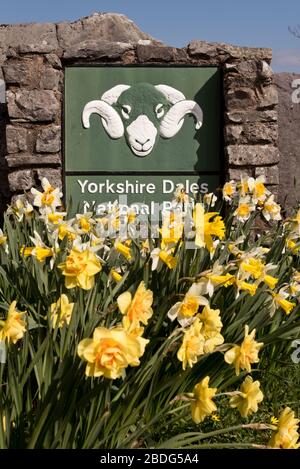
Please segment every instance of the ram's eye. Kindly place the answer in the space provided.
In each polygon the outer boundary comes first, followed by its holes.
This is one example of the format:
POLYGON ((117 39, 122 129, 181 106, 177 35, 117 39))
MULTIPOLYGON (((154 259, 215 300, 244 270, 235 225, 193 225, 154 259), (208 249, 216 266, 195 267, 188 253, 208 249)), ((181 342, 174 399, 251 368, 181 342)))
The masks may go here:
POLYGON ((131 106, 127 105, 122 105, 122 114, 125 119, 129 119, 130 114, 131 110, 131 106))
POLYGON ((155 109, 155 111, 157 118, 161 118, 164 114, 164 111, 163 104, 158 104, 155 109))

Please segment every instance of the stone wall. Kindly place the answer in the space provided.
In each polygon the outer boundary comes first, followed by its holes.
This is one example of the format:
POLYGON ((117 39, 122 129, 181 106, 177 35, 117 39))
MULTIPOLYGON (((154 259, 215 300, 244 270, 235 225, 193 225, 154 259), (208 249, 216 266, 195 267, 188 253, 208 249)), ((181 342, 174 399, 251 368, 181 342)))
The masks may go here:
MULTIPOLYGON (((292 94, 296 91, 293 85, 294 80, 300 79, 300 75, 291 73, 280 73, 275 75, 275 82, 278 89, 279 100, 278 113, 279 137, 279 147, 281 158, 280 157, 279 170, 280 183, 279 190, 279 202, 288 209, 297 205, 300 201, 300 109, 300 103, 293 102, 292 98, 292 94)), ((300 96, 300 92, 297 91, 298 101, 300 96)))
POLYGON ((73 23, 16 25, 0 26, 0 63, 6 87, 7 106, 2 106, 0 118, 1 152, 1 196, 4 204, 13 195, 39 184, 40 179, 45 176, 55 184, 61 184, 62 146, 61 134, 64 66, 74 64, 111 64, 217 66, 222 69, 224 98, 224 151, 225 171, 228 178, 238 178, 241 173, 256 176, 264 174, 269 185, 276 189, 278 185, 278 166, 279 160, 277 111, 278 97, 270 65, 271 49, 238 47, 231 45, 193 41, 186 47, 180 49, 163 45, 138 29, 133 22, 122 15, 98 13, 73 23))

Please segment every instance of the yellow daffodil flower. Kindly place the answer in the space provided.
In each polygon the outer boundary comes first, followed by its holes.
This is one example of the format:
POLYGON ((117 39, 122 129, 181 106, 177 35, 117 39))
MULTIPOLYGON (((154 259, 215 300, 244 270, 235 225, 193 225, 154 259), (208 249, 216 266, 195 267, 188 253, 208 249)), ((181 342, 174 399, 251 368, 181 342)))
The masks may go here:
POLYGON ((274 196, 272 193, 272 195, 268 197, 265 201, 262 209, 262 213, 264 217, 267 221, 274 220, 281 220, 282 218, 280 212, 281 212, 281 208, 279 204, 277 204, 274 200, 274 196))
POLYGON ((247 221, 250 218, 251 212, 255 211, 255 206, 251 201, 250 196, 245 196, 247 197, 241 197, 239 200, 238 206, 234 213, 234 216, 236 216, 237 220, 243 222, 247 221))
POLYGON ((35 196, 34 198, 33 205, 43 209, 47 209, 51 211, 55 210, 58 206, 61 206, 61 200, 62 194, 59 188, 52 187, 48 180, 44 177, 41 182, 42 187, 44 192, 41 192, 34 188, 31 189, 31 193, 35 196))
POLYGON ((184 327, 189 324, 193 318, 197 313, 200 305, 207 305, 208 301, 205 297, 201 296, 202 286, 196 283, 194 283, 189 289, 184 298, 183 301, 175 303, 170 309, 167 314, 167 315, 171 321, 175 320, 177 318, 178 322, 184 327))
POLYGON ((1 228, 0 231, 0 246, 3 245, 5 245, 7 240, 7 236, 5 236, 1 228))
POLYGON ((235 283, 237 287, 238 290, 237 295, 238 296, 240 290, 245 291, 251 295, 252 296, 254 296, 256 293, 258 286, 257 284, 252 284, 243 280, 241 280, 237 278, 235 281, 235 283))
POLYGON ((65 284, 66 288, 73 288, 77 286, 83 289, 88 290, 93 288, 95 279, 94 278, 97 273, 101 271, 102 267, 101 264, 96 256, 91 250, 87 249, 82 252, 76 249, 72 249, 69 255, 67 256, 66 261, 58 265, 58 268, 62 270, 62 273, 65 277, 65 284))
POLYGON ((279 307, 284 310, 287 315, 289 315, 296 305, 297 304, 288 300, 287 301, 288 295, 288 293, 283 290, 281 290, 277 293, 272 293, 273 299, 274 301, 273 306, 274 304, 273 309, 279 308, 279 307))
POLYGON ((264 271, 265 265, 261 260, 262 259, 257 259, 253 257, 249 257, 242 261, 240 265, 240 269, 244 272, 249 273, 254 279, 258 279, 263 275, 264 271))
POLYGON ((158 248, 156 248, 151 251, 152 266, 152 270, 159 270, 163 265, 163 264, 167 265, 168 268, 172 270, 173 269, 177 266, 177 258, 172 255, 172 254, 174 250, 172 249, 165 250, 158 248))
POLYGON ((89 234, 96 222, 92 217, 93 213, 92 212, 88 212, 83 214, 78 214, 76 215, 76 219, 78 226, 78 232, 81 234, 89 234))
POLYGON ((234 195, 235 195, 236 191, 236 183, 233 179, 232 181, 225 183, 222 190, 223 198, 225 200, 229 202, 231 202, 234 195))
POLYGON ((255 204, 257 203, 261 203, 265 201, 270 192, 265 186, 265 176, 262 175, 255 179, 251 177, 248 179, 248 183, 249 191, 250 191, 252 195, 252 199, 255 204))
POLYGON ((202 328, 202 324, 199 318, 196 317, 195 320, 187 330, 185 330, 183 339, 182 344, 177 353, 178 360, 182 362, 182 367, 184 371, 188 365, 191 369, 198 360, 198 357, 204 354, 204 350, 205 338, 201 332, 202 328))
POLYGON ((122 279, 123 278, 121 274, 115 269, 111 269, 110 271, 110 275, 116 283, 120 282, 122 279))
POLYGON ((295 418, 294 412, 287 406, 281 413, 278 420, 277 429, 273 434, 269 444, 270 448, 294 449, 298 449, 300 446, 298 429, 300 420, 295 418))
POLYGON ((263 343, 259 343, 254 340, 255 335, 256 331, 255 328, 249 335, 249 328, 247 324, 245 327, 245 336, 243 341, 240 346, 236 345, 232 348, 226 352, 224 358, 226 363, 235 365, 236 376, 240 374, 240 369, 245 370, 249 373, 251 372, 251 364, 259 362, 258 354, 260 349, 263 347, 263 343))
POLYGON ((172 245, 176 245, 181 238, 182 238, 184 225, 183 222, 182 212, 177 213, 173 211, 164 216, 161 230, 160 231, 162 237, 161 248, 164 249, 168 249, 172 245))
POLYGON ((217 388, 209 388, 209 376, 207 376, 197 384, 196 384, 193 390, 193 399, 191 403, 191 412, 193 421, 197 424, 201 423, 205 418, 207 416, 216 412, 217 408, 215 404, 212 399, 215 395, 217 391, 217 388))
POLYGON ((190 198, 186 192, 183 184, 178 184, 174 193, 174 197, 172 201, 172 207, 176 207, 178 205, 188 205, 190 201, 190 198))
POLYGON ((225 235, 225 226, 224 222, 218 212, 212 212, 204 213, 204 209, 202 204, 197 203, 195 207, 193 215, 195 230, 195 242, 196 246, 201 247, 206 247, 211 253, 214 249, 213 238, 213 235, 220 239, 223 239, 225 235))
POLYGON ((66 237, 69 239, 67 240, 73 241, 75 240, 77 235, 75 230, 72 226, 73 220, 69 220, 69 221, 62 222, 58 224, 58 237, 61 241, 62 240, 66 237))
POLYGON ((259 403, 262 402, 264 396, 260 388, 260 381, 253 381, 252 376, 247 376, 242 384, 240 389, 240 393, 230 398, 230 407, 237 408, 243 418, 247 417, 253 413, 257 412, 259 403))
POLYGON ((121 254, 129 261, 132 260, 132 256, 130 247, 119 241, 116 241, 114 245, 114 248, 121 254))
POLYGON ((68 297, 64 294, 62 294, 57 302, 51 304, 50 310, 51 312, 51 319, 53 328, 57 327, 62 328, 65 324, 69 324, 71 319, 74 306, 74 303, 70 303, 68 297))
POLYGON ((207 294, 212 298, 215 288, 219 286, 222 286, 226 288, 235 283, 235 278, 232 274, 228 273, 224 274, 224 267, 220 265, 217 260, 213 266, 212 270, 207 271, 201 275, 198 284, 202 286, 202 294, 207 294))
POLYGON ((127 366, 138 366, 140 363, 139 359, 144 355, 145 346, 149 341, 141 337, 130 334, 122 328, 118 327, 110 329, 103 327, 99 327, 94 330, 92 339, 84 339, 79 343, 77 351, 80 358, 88 363, 85 371, 86 376, 95 377, 99 377, 103 376, 109 379, 116 379, 120 377, 127 366))
POLYGON ((29 203, 26 197, 27 196, 18 196, 18 198, 16 199, 14 204, 9 207, 8 208, 7 213, 10 214, 14 214, 17 218, 18 221, 21 222, 25 216, 26 219, 31 219, 34 213, 34 209, 33 206, 29 203))
POLYGON ((220 310, 215 310, 210 308, 207 304, 203 309, 202 313, 198 315, 199 318, 203 325, 201 332, 203 334, 205 341, 203 349, 205 353, 212 353, 216 347, 224 343, 224 338, 220 332, 223 325, 220 316, 220 310))
POLYGON ((273 290, 276 286, 279 280, 279 279, 274 277, 270 275, 264 275, 263 280, 266 285, 271 289, 273 290))
POLYGON ((123 323, 124 327, 129 330, 136 328, 140 322, 145 325, 147 325, 149 320, 153 314, 152 306, 153 300, 153 292, 145 287, 143 280, 139 285, 136 291, 134 296, 128 291, 121 294, 117 299, 118 306, 121 312, 124 316, 123 323))
POLYGON ((6 320, 0 320, 0 340, 11 342, 15 344, 19 340, 23 337, 26 330, 26 323, 23 318, 26 312, 20 312, 16 310, 16 301, 13 301, 9 307, 9 308, 6 320))
POLYGON ((203 324, 204 328, 203 327, 204 334, 209 331, 221 331, 221 330, 223 326, 220 315, 220 310, 218 309, 212 309, 209 305, 205 305, 203 309, 202 313, 198 315, 203 324))
POLYGON ((248 182, 250 178, 244 175, 242 175, 240 179, 240 181, 237 185, 237 187, 239 191, 240 196, 244 197, 248 194, 249 190, 249 186, 248 182))

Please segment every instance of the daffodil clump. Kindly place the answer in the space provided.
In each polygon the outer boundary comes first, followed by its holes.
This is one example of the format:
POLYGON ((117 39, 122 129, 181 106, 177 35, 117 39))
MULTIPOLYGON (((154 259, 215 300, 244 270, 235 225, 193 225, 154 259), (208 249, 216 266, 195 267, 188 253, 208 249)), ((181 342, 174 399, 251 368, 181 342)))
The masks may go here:
POLYGON ((300 336, 300 209, 283 221, 280 207, 260 176, 227 182, 220 191, 193 198, 179 185, 167 211, 152 225, 131 207, 127 212, 116 201, 103 211, 75 213, 63 206, 62 191, 43 178, 40 187, 16 199, 5 214, 0 238, 0 448, 97 448, 200 447, 205 440, 222 446, 227 431, 235 447, 299 448, 299 421, 294 411, 283 402, 272 411, 267 384, 274 379, 273 367, 282 359, 290 360, 292 342, 300 336), (221 423, 226 414, 235 420, 236 437, 221 423), (241 444, 238 435, 246 429, 254 430, 241 444), (267 415, 264 404, 273 417, 267 415))

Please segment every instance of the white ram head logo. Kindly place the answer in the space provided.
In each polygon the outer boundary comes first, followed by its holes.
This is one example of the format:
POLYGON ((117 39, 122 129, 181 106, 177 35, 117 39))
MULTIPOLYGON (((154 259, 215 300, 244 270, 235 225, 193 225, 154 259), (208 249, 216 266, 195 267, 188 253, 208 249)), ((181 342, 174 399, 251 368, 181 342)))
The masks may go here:
POLYGON ((203 113, 199 105, 194 101, 185 99, 183 93, 167 85, 162 84, 154 86, 147 83, 139 83, 131 86, 121 84, 115 86, 103 94, 100 100, 91 101, 86 104, 82 113, 82 121, 85 128, 90 128, 90 116, 95 113, 100 116, 104 129, 112 139, 118 139, 125 135, 128 144, 134 154, 140 157, 146 156, 153 150, 158 132, 161 137, 168 139, 176 135, 182 127, 185 116, 189 114, 194 116, 196 130, 201 127, 203 119, 203 113))

